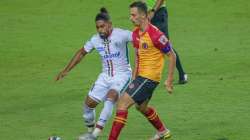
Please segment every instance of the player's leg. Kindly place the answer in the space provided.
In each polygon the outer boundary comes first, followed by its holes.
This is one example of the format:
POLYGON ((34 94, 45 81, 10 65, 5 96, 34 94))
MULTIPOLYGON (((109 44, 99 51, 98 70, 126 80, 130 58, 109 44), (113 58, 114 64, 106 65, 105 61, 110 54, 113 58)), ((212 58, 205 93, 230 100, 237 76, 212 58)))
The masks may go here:
POLYGON ((83 117, 86 125, 88 129, 88 132, 92 132, 95 126, 95 108, 98 104, 98 103, 102 102, 105 98, 106 94, 108 91, 108 86, 106 85, 105 78, 105 74, 100 74, 94 85, 92 87, 88 94, 88 95, 84 103, 83 112, 83 117))
POLYGON ((136 105, 136 109, 142 113, 148 120, 157 131, 156 135, 150 140, 155 140, 166 139, 171 137, 170 132, 166 127, 162 121, 161 120, 159 116, 154 108, 149 106, 148 105, 149 100, 146 101, 139 105, 136 105))
POLYGON ((112 115, 114 105, 118 98, 118 92, 115 90, 112 89, 108 91, 106 99, 104 102, 104 105, 99 117, 99 119, 96 124, 95 128, 92 134, 93 134, 93 136, 97 138, 101 133, 106 123, 112 115))
POLYGON ((83 112, 83 116, 85 124, 86 128, 87 126, 87 130, 90 134, 92 132, 95 126, 95 108, 98 104, 98 102, 97 102, 91 98, 92 97, 87 96, 84 103, 83 112))
POLYGON ((128 114, 128 110, 130 106, 131 107, 134 103, 133 99, 128 95, 129 94, 125 92, 118 100, 117 105, 116 115, 113 122, 110 134, 109 135, 109 140, 117 140, 121 131, 124 126, 125 126, 128 114))
POLYGON ((138 100, 144 100, 137 94, 139 94, 143 87, 144 86, 145 86, 148 80, 139 76, 134 80, 132 81, 126 89, 125 91, 126 91, 118 100, 117 107, 116 116, 113 122, 112 128, 109 136, 109 140, 117 140, 120 133, 126 122, 128 114, 128 109, 138 100))
MULTIPOLYGON (((143 94, 146 89, 152 86, 151 83, 152 81, 146 78, 139 76, 138 76, 130 84, 126 90, 125 94, 123 95, 122 96, 118 101, 117 111, 115 119, 113 123, 112 130, 110 134, 109 140, 117 140, 118 137, 120 132, 124 125, 125 125, 128 113, 128 108, 134 104, 134 103, 139 104, 143 103, 145 101, 151 97, 151 94, 143 94)), ((158 83, 159 82, 155 82, 157 86, 158 83)))
MULTIPOLYGON (((175 49, 173 49, 176 55, 176 66, 179 76, 179 84, 183 84, 187 83, 187 74, 185 74, 184 69, 183 69, 179 55, 175 49)), ((162 27, 163 25, 162 29, 165 34, 166 35, 168 39, 170 39, 169 35, 168 26, 168 12, 166 7, 164 8, 163 9, 163 15, 165 15, 165 19, 162 21, 164 21, 162 27), (165 27, 163 26, 166 25, 165 27)))
POLYGON ((176 67, 178 71, 179 77, 179 84, 183 84, 187 83, 187 75, 184 71, 181 63, 180 58, 176 50, 173 48, 174 51, 176 55, 176 67))
POLYGON ((127 72, 125 72, 117 74, 111 78, 109 84, 110 82, 110 89, 107 94, 104 101, 104 106, 100 114, 100 116, 98 122, 96 123, 96 127, 94 131, 93 130, 93 135, 96 137, 98 137, 100 134, 106 123, 111 116, 112 115, 113 107, 115 104, 117 100, 120 95, 121 91, 123 91, 128 85, 130 81, 131 77, 131 72, 129 71, 127 72))
POLYGON ((136 109, 144 115, 157 131, 162 137, 167 131, 168 133, 168 130, 163 123, 160 118, 156 111, 153 107, 149 107, 148 104, 153 94, 153 92, 158 85, 160 83, 148 79, 147 83, 145 85, 140 91, 134 98, 137 99, 136 102, 136 109))

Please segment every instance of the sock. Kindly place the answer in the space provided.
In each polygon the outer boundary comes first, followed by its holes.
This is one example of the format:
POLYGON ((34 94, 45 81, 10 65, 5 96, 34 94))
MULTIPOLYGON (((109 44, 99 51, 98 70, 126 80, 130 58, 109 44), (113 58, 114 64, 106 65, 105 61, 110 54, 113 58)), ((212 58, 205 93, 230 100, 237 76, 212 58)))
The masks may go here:
POLYGON ((102 130, 105 125, 107 121, 112 115, 114 103, 112 100, 107 99, 104 103, 104 106, 100 114, 99 120, 98 121, 96 125, 96 127, 93 132, 93 135, 96 137, 98 137, 102 131, 102 130))
POLYGON ((120 133, 125 124, 127 119, 128 111, 126 110, 117 110, 115 119, 114 119, 111 131, 109 137, 109 139, 107 140, 117 140, 120 133))
POLYGON ((147 110, 144 115, 152 125, 156 128, 158 132, 163 132, 167 130, 162 122, 159 117, 155 110, 151 107, 148 107, 147 110))
POLYGON ((85 103, 84 108, 83 113, 84 111, 83 117, 85 121, 85 124, 87 128, 89 133, 91 133, 93 131, 95 124, 95 109, 93 108, 88 107, 85 103))
POLYGON ((92 133, 95 138, 97 138, 101 133, 103 129, 103 127, 98 125, 98 123, 92 133))

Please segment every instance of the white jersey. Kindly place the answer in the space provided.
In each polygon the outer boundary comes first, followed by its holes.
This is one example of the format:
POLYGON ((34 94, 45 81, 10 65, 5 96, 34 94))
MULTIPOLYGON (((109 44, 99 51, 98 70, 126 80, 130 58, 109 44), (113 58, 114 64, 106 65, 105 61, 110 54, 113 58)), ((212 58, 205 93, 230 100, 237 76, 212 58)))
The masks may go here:
POLYGON ((118 28, 114 28, 112 31, 111 35, 106 39, 102 39, 98 34, 93 35, 90 40, 85 43, 84 47, 85 51, 89 53, 90 52, 95 49, 96 49, 101 57, 102 61, 102 71, 110 76, 114 76, 117 73, 131 71, 131 69, 129 61, 128 42, 132 42, 132 32, 118 28))

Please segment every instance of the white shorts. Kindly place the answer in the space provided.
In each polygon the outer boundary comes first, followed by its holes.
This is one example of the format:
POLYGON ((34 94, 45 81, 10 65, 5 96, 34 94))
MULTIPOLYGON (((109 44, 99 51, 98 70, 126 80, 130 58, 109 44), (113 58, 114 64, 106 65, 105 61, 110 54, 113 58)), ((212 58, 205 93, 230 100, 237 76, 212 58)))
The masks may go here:
POLYGON ((131 72, 124 72, 122 73, 118 73, 112 77, 111 77, 104 73, 99 74, 98 78, 95 82, 91 89, 90 90, 88 94, 90 98, 91 98, 97 102, 101 102, 106 100, 106 96, 108 92, 108 91, 112 89, 117 91, 120 97, 121 94, 126 88, 129 84, 131 79, 131 72))

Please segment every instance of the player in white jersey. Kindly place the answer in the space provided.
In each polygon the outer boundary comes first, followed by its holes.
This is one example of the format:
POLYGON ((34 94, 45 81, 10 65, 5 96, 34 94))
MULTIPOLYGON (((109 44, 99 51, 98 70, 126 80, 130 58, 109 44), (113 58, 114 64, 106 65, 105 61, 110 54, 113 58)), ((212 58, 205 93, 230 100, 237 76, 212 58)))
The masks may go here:
MULTIPOLYGON (((88 137, 90 136, 96 139, 100 134, 106 122, 111 116, 113 107, 123 89, 129 84, 131 76, 131 69, 128 56, 128 50, 127 45, 132 39, 132 34, 130 31, 117 28, 113 28, 111 23, 110 18, 105 8, 101 8, 101 12, 97 15, 95 19, 97 31, 98 33, 92 36, 90 40, 85 43, 84 47, 77 51, 75 55, 66 67, 60 72, 56 78, 56 80, 59 80, 65 76, 75 65, 79 63, 86 54, 90 53, 94 49, 98 52, 101 57, 103 67, 102 72, 98 77, 98 78, 89 92, 85 100, 83 110, 83 117, 89 133, 88 137), (100 102, 104 102, 104 106, 100 114, 99 120, 95 124, 95 108, 100 102)), ((81 140, 85 139, 86 135, 78 137, 81 140)))

